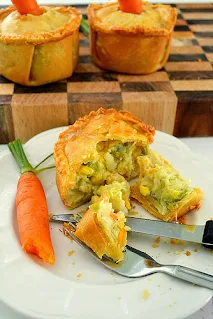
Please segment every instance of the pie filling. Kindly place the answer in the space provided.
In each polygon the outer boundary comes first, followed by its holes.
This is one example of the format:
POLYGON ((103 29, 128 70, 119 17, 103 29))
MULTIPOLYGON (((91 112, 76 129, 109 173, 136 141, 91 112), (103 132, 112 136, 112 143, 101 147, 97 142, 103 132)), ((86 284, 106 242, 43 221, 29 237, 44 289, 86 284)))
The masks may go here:
POLYGON ((117 4, 111 5, 97 10, 97 16, 104 25, 111 26, 115 26, 132 27, 140 25, 141 26, 145 26, 148 28, 167 28, 165 20, 167 14, 166 9, 164 10, 161 8, 159 11, 159 7, 148 4, 143 4, 143 10, 141 14, 134 14, 130 13, 122 12, 117 4))
POLYGON ((193 188, 189 186, 191 180, 182 178, 178 172, 173 168, 156 152, 150 150, 148 155, 139 157, 138 161, 140 169, 140 173, 139 188, 142 195, 147 197, 149 201, 160 213, 164 215, 171 211, 176 210, 179 206, 182 199, 186 196, 193 192, 193 188))
POLYGON ((90 208, 91 209, 96 213, 97 223, 106 234, 110 241, 114 242, 120 246, 121 250, 123 250, 126 244, 126 232, 125 221, 126 221, 124 213, 120 211, 115 214, 112 203, 110 203, 107 198, 106 200, 105 198, 100 201, 96 203, 91 205, 90 208), (123 236, 121 236, 122 231, 123 232, 124 232, 123 236))
POLYGON ((68 12, 61 12, 56 9, 47 7, 43 7, 44 11, 42 15, 38 16, 30 14, 26 15, 22 15, 17 11, 13 11, 0 22, 0 31, 3 35, 18 36, 26 34, 26 37, 29 33, 33 33, 40 34, 56 30, 62 27, 72 19, 72 15, 68 12))
POLYGON ((114 210, 117 211, 121 210, 126 212, 130 209, 129 196, 130 191, 128 183, 126 181, 138 176, 138 166, 137 157, 141 155, 147 154, 147 147, 143 147, 135 142, 120 143, 120 141, 108 140, 110 141, 101 142, 97 144, 98 160, 87 162, 82 165, 77 172, 76 182, 75 187, 69 190, 67 195, 72 197, 73 208, 90 200, 93 195, 100 196, 106 193, 111 198, 114 210))

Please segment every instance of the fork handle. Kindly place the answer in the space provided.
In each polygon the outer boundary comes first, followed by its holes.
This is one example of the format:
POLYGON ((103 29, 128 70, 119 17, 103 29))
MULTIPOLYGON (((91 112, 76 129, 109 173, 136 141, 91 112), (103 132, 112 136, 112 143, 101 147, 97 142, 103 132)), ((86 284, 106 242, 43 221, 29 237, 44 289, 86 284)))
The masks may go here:
POLYGON ((213 276, 196 270, 182 266, 167 266, 165 270, 167 273, 175 277, 192 283, 209 289, 213 290, 213 276))

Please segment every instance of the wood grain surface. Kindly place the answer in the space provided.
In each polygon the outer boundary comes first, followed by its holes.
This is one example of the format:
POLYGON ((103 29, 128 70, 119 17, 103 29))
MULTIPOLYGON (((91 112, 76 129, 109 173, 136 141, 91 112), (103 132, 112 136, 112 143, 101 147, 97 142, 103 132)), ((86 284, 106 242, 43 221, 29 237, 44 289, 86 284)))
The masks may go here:
MULTIPOLYGON (((15 138, 19 138, 24 142, 36 134, 48 129, 73 123, 78 117, 86 114, 92 110, 96 110, 101 106, 108 108, 123 109, 131 112, 153 126, 157 129, 179 137, 188 136, 213 136, 213 4, 181 4, 176 6, 178 13, 178 17, 173 36, 170 55, 167 63, 163 69, 150 75, 126 75, 105 71, 94 65, 90 54, 89 41, 81 32, 80 39, 79 63, 72 77, 60 82, 33 88, 25 87, 15 84, 0 76, 0 143, 7 143, 15 138)), ((79 7, 86 19, 86 7, 79 7)))

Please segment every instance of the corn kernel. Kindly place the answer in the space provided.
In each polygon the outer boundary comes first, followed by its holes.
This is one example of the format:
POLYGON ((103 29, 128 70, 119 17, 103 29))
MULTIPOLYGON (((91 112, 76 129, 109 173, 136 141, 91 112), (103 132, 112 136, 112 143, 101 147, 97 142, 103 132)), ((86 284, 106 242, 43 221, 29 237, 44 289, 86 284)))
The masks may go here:
POLYGON ((149 188, 142 185, 140 185, 139 190, 140 188, 140 192, 143 196, 147 196, 150 195, 150 191, 149 188))
POLYGON ((81 166, 80 171, 80 173, 88 175, 92 175, 94 172, 95 171, 91 168, 86 166, 81 166))
POLYGON ((98 185, 102 183, 103 182, 103 178, 100 176, 93 176, 91 179, 92 184, 94 185, 98 185))
POLYGON ((125 199, 125 205, 128 210, 132 209, 131 208, 131 205, 128 199, 125 199))

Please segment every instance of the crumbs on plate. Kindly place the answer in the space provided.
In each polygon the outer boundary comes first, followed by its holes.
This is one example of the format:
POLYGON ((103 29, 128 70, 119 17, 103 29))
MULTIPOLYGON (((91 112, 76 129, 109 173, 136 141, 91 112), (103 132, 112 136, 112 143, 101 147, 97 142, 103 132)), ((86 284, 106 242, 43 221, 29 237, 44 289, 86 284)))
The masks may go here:
POLYGON ((128 215, 137 215, 139 213, 135 211, 130 211, 129 210, 128 215))
POLYGON ((158 248, 158 245, 155 243, 153 243, 152 246, 152 248, 158 248))
POLYGON ((147 299, 149 295, 149 292, 146 288, 143 292, 143 294, 142 299, 145 300, 147 299))
POLYGON ((191 252, 190 251, 186 251, 185 254, 186 256, 190 256, 191 254, 191 252))
POLYGON ((183 241, 179 239, 175 239, 171 238, 170 241, 171 245, 172 244, 180 245, 183 244, 183 241))
POLYGON ((68 256, 72 256, 74 254, 75 250, 72 250, 68 252, 68 256))
POLYGON ((82 276, 83 275, 79 273, 77 276, 77 277, 79 280, 82 276))
POLYGON ((73 239, 67 232, 64 228, 65 227, 71 231, 73 231, 73 230, 72 226, 68 223, 65 222, 63 225, 63 231, 64 235, 70 239, 72 242, 73 239))
POLYGON ((160 243, 161 239, 161 237, 159 235, 156 239, 156 243, 160 243))

